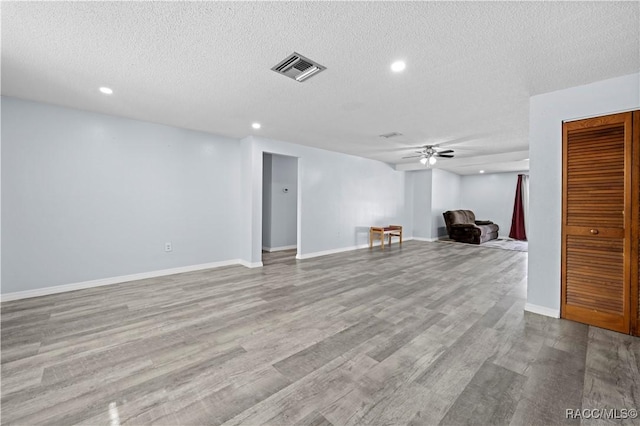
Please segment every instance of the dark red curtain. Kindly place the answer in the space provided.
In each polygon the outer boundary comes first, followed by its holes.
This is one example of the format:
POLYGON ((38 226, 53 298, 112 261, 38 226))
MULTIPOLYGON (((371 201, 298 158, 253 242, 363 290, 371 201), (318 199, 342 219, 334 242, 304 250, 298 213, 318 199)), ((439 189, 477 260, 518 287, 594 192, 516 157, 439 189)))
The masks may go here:
POLYGON ((509 237, 518 240, 527 240, 525 229, 525 221, 523 204, 522 199, 522 183, 523 175, 518 175, 518 179, 517 183, 515 199, 513 212, 511 228, 509 235, 509 237))

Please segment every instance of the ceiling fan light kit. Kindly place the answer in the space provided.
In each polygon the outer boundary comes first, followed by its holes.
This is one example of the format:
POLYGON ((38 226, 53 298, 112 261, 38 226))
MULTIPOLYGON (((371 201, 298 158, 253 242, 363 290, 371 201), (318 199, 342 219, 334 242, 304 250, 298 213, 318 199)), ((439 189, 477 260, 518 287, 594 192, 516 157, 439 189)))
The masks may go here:
POLYGON ((422 165, 429 166, 429 167, 435 165, 437 161, 437 160, 435 156, 429 156, 423 155, 425 156, 421 156, 419 161, 422 165))
POLYGON ((425 145, 419 150, 415 152, 419 155, 408 156, 402 158, 419 158, 419 162, 423 165, 427 166, 428 164, 429 167, 435 165, 437 161, 437 157, 444 158, 453 158, 454 151, 450 149, 439 151, 437 151, 435 145, 425 145))

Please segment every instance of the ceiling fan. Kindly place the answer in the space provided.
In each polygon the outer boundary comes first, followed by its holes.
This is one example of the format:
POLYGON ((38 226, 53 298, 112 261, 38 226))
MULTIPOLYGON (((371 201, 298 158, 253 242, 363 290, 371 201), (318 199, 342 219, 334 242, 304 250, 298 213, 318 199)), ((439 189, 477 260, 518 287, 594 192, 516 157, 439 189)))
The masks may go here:
POLYGON ((427 166, 427 162, 431 166, 436 163, 438 157, 443 158, 453 158, 454 151, 450 149, 442 150, 437 150, 437 145, 426 145, 419 148, 419 150, 415 151, 418 155, 414 155, 410 156, 402 157, 403 159, 410 158, 419 158, 420 163, 427 166))

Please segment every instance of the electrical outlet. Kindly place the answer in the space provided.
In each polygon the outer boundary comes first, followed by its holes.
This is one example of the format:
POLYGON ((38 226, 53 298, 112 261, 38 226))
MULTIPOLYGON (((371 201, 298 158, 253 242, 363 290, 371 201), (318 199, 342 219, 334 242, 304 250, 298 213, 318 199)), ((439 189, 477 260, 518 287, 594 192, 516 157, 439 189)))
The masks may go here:
POLYGON ((172 243, 170 242, 166 242, 165 245, 165 252, 171 252, 172 250, 172 243))

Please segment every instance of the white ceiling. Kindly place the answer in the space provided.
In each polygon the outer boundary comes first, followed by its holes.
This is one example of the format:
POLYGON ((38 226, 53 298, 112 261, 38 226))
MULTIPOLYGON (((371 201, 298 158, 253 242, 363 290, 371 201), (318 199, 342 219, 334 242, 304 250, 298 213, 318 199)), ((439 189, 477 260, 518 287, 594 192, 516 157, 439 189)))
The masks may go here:
POLYGON ((250 134, 357 155, 390 163, 403 170, 422 167, 414 160, 401 160, 417 145, 438 143, 456 150, 456 159, 438 161, 437 166, 461 174, 528 169, 528 108, 530 96, 640 71, 640 2, 488 2, 83 2, 2 2, 2 94, 22 98, 241 138, 250 134), (269 69, 294 51, 327 66, 327 70, 300 84, 269 69), (408 68, 400 75, 390 72, 391 61, 405 59, 408 68), (100 86, 112 87, 115 93, 108 97, 97 92, 100 86), (396 131, 401 137, 386 140, 377 135, 396 131), (260 131, 250 128, 253 121, 263 123, 260 131))

